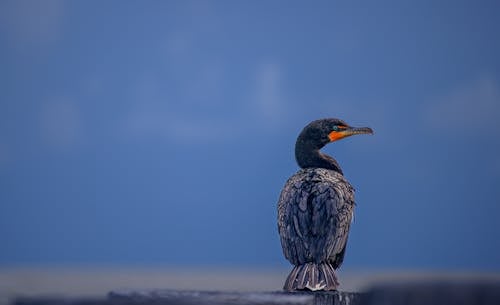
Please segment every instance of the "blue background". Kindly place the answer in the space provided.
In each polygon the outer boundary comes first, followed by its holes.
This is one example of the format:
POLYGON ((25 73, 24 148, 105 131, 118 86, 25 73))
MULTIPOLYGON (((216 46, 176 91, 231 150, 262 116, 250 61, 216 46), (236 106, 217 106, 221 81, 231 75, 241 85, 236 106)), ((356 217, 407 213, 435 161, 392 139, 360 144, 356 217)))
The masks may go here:
POLYGON ((336 116, 355 126, 371 126, 376 135, 353 137, 327 146, 324 151, 334 156, 357 191, 357 208, 344 268, 500 270, 500 7, 497 1, 365 1, 1 1, 0 6, 0 265, 49 264, 91 264, 261 266, 288 266, 281 253, 276 224, 276 201, 287 178, 297 170, 293 153, 296 136, 310 120, 336 116))

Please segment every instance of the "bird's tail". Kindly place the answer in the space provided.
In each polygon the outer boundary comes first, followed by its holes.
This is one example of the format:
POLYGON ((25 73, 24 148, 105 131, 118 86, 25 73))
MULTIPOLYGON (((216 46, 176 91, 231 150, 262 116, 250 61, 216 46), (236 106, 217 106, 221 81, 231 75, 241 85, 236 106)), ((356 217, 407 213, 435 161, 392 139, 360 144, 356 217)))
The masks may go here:
POLYGON ((294 267, 288 276, 285 283, 284 288, 285 291, 307 290, 315 291, 320 290, 337 290, 339 283, 332 265, 325 262, 320 264, 312 263, 308 263, 294 267))

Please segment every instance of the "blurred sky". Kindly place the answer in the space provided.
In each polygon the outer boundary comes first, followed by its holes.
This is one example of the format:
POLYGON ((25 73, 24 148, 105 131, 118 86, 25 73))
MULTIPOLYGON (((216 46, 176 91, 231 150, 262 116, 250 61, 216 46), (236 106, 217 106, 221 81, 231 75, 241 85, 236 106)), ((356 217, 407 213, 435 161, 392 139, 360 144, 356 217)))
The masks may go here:
POLYGON ((276 203, 284 182, 297 170, 293 153, 296 136, 310 120, 337 116, 356 126, 371 126, 376 135, 353 137, 328 146, 323 150, 334 156, 357 191, 357 209, 343 268, 447 269, 500 270, 500 5, 498 1, 202 1, 0 1, 0 265, 49 264, 121 264, 288 266, 280 247, 276 222, 276 203))

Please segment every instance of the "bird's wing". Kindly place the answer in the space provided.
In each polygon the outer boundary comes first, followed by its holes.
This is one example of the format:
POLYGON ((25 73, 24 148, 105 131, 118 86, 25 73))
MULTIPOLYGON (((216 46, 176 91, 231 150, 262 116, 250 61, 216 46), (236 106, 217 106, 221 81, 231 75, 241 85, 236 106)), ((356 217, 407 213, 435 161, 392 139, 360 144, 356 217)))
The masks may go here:
MULTIPOLYGON (((337 205, 335 216, 336 227, 334 237, 333 235, 328 246, 329 247, 328 254, 328 259, 335 269, 339 267, 342 263, 344 258, 349 231, 352 220, 354 209, 354 201, 347 198, 341 199, 342 203, 337 205)), ((352 198, 354 193, 349 192, 348 197, 352 198)), ((343 194, 342 190, 339 194, 343 194)))
POLYGON ((339 260, 339 255, 343 256, 353 210, 353 193, 352 188, 346 180, 340 175, 333 175, 329 172, 311 171, 304 173, 300 172, 288 180, 282 192, 279 203, 279 229, 284 253, 286 258, 296 265, 312 262, 316 263, 339 260))

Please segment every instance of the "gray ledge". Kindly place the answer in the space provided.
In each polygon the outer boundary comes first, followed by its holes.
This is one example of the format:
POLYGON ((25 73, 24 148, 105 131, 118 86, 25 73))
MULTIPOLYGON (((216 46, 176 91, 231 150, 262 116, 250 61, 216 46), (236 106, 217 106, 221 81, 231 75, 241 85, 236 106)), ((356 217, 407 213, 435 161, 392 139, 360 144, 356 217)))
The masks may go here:
POLYGON ((349 292, 295 292, 291 293, 283 292, 235 292, 213 291, 192 291, 170 290, 149 290, 145 291, 125 290, 120 291, 113 291, 108 294, 107 298, 99 299, 78 299, 38 298, 18 299, 13 303, 17 305, 95 305, 99 304, 106 305, 194 305, 260 305, 354 305, 359 304, 361 294, 349 292))
POLYGON ((108 300, 132 302, 129 304, 172 304, 189 305, 193 304, 210 305, 214 304, 229 305, 306 305, 354 305, 359 303, 360 295, 359 293, 331 291, 333 292, 296 292, 292 293, 282 292, 226 292, 159 290, 141 292, 133 291, 114 291, 109 293, 108 300))
POLYGON ((500 281, 474 282, 444 282, 428 281, 417 283, 383 284, 372 287, 365 293, 341 292, 334 291, 330 292, 296 292, 292 293, 282 292, 242 292, 208 291, 158 290, 146 290, 142 291, 132 290, 111 291, 108 296, 100 299, 79 299, 41 298, 18 299, 13 302, 17 305, 95 305, 99 304, 108 305, 192 305, 196 304, 203 305, 213 305, 217 304, 226 305, 299 305, 411 305, 415 304, 438 305, 448 304, 463 305, 475 304, 486 305, 500 305, 500 281))

